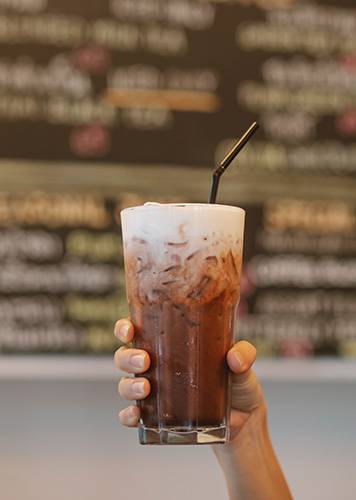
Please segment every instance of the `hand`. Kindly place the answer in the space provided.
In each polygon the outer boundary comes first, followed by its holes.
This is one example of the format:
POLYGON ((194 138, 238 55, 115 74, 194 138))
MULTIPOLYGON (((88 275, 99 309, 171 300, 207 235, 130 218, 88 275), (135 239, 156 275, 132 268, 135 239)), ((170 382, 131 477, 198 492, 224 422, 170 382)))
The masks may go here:
MULTIPOLYGON (((245 341, 238 341, 227 354, 227 362, 230 369, 233 373, 232 380, 232 408, 230 420, 231 437, 230 442, 236 438, 250 415, 253 411, 264 407, 261 388, 251 368, 256 358, 256 350, 253 345, 245 341)), ((138 374, 146 372, 150 365, 149 355, 145 351, 124 346, 118 349, 115 354, 115 363, 118 369, 131 374, 138 374)), ((138 400, 146 398, 150 392, 150 383, 145 377, 136 377, 134 378, 122 378, 119 383, 118 391, 122 398, 128 400, 138 400)), ((126 344, 132 341, 134 334, 133 324, 128 319, 120 319, 115 326, 115 335, 122 342, 126 344)), ((140 417, 140 409, 135 405, 131 405, 120 412, 119 417, 121 424, 130 427, 136 427, 140 417)))

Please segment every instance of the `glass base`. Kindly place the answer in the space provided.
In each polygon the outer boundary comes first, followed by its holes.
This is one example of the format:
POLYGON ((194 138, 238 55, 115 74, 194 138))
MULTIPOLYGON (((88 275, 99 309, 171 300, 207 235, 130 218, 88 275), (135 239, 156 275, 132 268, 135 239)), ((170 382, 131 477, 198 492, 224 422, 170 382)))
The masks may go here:
POLYGON ((139 426, 139 438, 140 444, 157 445, 190 445, 213 444, 223 444, 228 441, 229 431, 227 426, 212 427, 192 428, 177 427, 167 428, 148 428, 141 424, 139 426))

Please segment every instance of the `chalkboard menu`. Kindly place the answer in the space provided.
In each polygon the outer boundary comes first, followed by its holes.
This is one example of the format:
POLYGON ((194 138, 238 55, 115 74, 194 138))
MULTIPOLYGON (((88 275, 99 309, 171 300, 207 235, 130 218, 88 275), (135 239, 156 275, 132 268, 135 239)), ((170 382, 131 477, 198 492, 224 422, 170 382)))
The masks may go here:
POLYGON ((113 350, 115 344, 112 333, 113 325, 118 316, 125 313, 125 304, 120 308, 120 292, 124 289, 123 276, 119 266, 121 255, 121 242, 115 219, 115 213, 120 207, 115 200, 107 200, 95 195, 80 195, 52 194, 37 192, 21 195, 2 192, 0 198, 0 313, 1 320, 0 337, 0 351, 10 353, 59 352, 103 352, 113 350))
POLYGON ((149 200, 153 191, 155 201, 204 201, 197 172, 204 174, 224 156, 239 134, 255 120, 261 124, 259 132, 238 158, 241 197, 235 196, 227 178, 234 170, 233 165, 225 178, 225 203, 242 205, 248 211, 238 337, 254 341, 261 355, 283 356, 356 355, 356 7, 353 0, 301 2, 292 0, 27 0, 0 0, 0 219, 0 353, 110 353, 116 346, 111 330, 117 318, 127 313, 118 214, 122 208, 149 200), (20 190, 14 189, 17 168, 23 159, 33 162, 22 164, 20 190), (165 199, 158 196, 160 175, 150 176, 154 169, 161 169, 165 199), (33 172, 34 164, 41 169, 39 189, 33 176, 26 177, 26 172, 33 172), (89 189, 84 188, 91 169, 97 169, 89 189), (193 181, 180 184, 185 166, 193 181), (6 171, 12 180, 6 187, 6 171))
POLYGON ((256 118, 263 125, 258 138, 240 159, 240 166, 252 172, 354 175, 356 170, 356 8, 353 0, 302 2, 290 0, 85 0, 0 0, 0 157, 54 160, 91 160, 125 163, 210 166, 225 153, 230 142, 256 118))
POLYGON ((270 200, 259 206, 247 206, 247 223, 244 271, 242 285, 242 298, 239 309, 238 336, 250 340, 257 345, 260 355, 273 355, 299 357, 323 355, 356 356, 356 205, 338 201, 281 199, 270 200))
MULTIPOLYGON (((1 192, 0 197, 0 353, 111 353, 116 344, 112 334, 113 323, 127 313, 119 216, 120 209, 144 201, 137 195, 123 193, 117 199, 94 195, 33 192, 23 195, 1 192)), ((246 205, 247 219, 242 287, 238 323, 238 337, 254 341, 261 355, 304 356, 327 354, 345 356, 356 355, 356 230, 356 206, 341 202, 304 201, 299 199, 278 199, 255 205, 246 205)))

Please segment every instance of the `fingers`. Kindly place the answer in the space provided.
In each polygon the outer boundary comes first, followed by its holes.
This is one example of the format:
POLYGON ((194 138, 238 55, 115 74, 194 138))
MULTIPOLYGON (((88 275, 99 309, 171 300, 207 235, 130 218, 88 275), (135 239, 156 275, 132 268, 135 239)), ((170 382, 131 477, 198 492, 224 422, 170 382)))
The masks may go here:
POLYGON ((132 322, 128 319, 121 319, 116 322, 114 329, 114 333, 117 338, 123 343, 127 343, 131 342, 134 336, 134 328, 132 322))
MULTIPOLYGON (((150 360, 148 355, 145 351, 138 349, 130 349, 126 347, 122 347, 115 352, 114 358, 116 367, 121 370, 131 373, 141 373, 147 371, 150 365, 150 360)), ((138 400, 143 399, 149 395, 150 391, 150 384, 148 380, 144 378, 121 378, 118 387, 118 391, 121 397, 128 400, 138 400)), ((132 322, 128 319, 121 319, 116 322, 114 329, 115 336, 123 343, 129 343, 133 340, 134 334, 134 328, 132 322)), ((140 411, 137 406, 132 405, 119 412, 119 420, 122 425, 129 427, 137 427, 140 417, 140 411)))
POLYGON ((148 354, 146 351, 139 349, 133 349, 125 347, 121 347, 115 352, 114 359, 116 367, 120 370, 135 374, 144 372, 148 370, 150 366, 150 359, 148 354))
MULTIPOLYGON (((120 347, 115 353, 114 359, 116 367, 120 370, 130 373, 142 373, 148 370, 150 363, 149 355, 145 351, 138 349, 130 349, 126 347, 120 347)), ((121 319, 116 322, 114 330, 115 336, 120 340, 125 343, 131 342, 134 336, 134 327, 132 323, 129 319, 121 319)))
POLYGON ((148 380, 144 378, 126 378, 122 377, 118 385, 118 391, 120 395, 123 399, 130 400, 140 400, 145 398, 149 395, 150 391, 150 384, 148 380))
POLYGON ((128 427, 136 427, 139 421, 140 417, 140 411, 138 407, 133 405, 126 408, 119 412, 119 419, 121 424, 128 427))
POLYGON ((246 341, 239 341, 231 348, 227 355, 227 362, 231 371, 236 374, 240 374, 248 371, 256 360, 256 349, 253 345, 246 341))

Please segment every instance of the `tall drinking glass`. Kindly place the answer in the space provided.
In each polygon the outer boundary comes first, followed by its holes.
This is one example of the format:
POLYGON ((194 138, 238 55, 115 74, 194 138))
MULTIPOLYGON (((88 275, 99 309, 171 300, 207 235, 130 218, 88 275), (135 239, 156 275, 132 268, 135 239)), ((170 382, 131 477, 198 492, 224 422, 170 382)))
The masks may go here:
POLYGON ((228 420, 230 409, 229 372, 225 360, 226 354, 232 344, 237 305, 239 301, 245 211, 236 207, 211 204, 150 204, 126 209, 121 212, 124 252, 127 296, 132 320, 135 327, 135 347, 146 350, 151 357, 151 367, 145 374, 151 385, 151 392, 148 398, 139 402, 141 417, 139 425, 140 444, 188 444, 223 443, 228 440, 229 430, 228 420))

